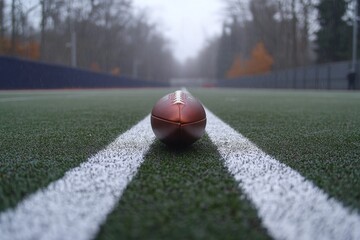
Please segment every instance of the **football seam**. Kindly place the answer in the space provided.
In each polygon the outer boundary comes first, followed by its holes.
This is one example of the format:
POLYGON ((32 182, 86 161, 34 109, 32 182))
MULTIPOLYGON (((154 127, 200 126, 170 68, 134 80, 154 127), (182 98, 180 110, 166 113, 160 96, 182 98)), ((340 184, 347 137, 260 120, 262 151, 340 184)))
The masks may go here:
POLYGON ((167 120, 163 118, 153 115, 150 115, 153 117, 159 120, 170 123, 175 124, 182 126, 193 124, 198 123, 204 121, 208 120, 207 119, 206 117, 203 119, 197 121, 186 123, 179 123, 181 122, 167 120))
POLYGON ((178 108, 179 122, 181 123, 182 122, 181 113, 180 104, 177 104, 178 108))
POLYGON ((151 115, 151 117, 152 117, 159 120, 169 123, 176 124, 177 125, 181 125, 181 123, 176 121, 171 121, 160 117, 154 116, 156 115, 151 115))
POLYGON ((182 139, 182 137, 183 133, 181 132, 183 132, 182 127, 181 121, 182 123, 181 114, 181 110, 180 105, 182 104, 177 104, 179 113, 179 138, 182 139))
POLYGON ((187 125, 199 123, 207 120, 205 117, 204 119, 193 122, 181 124, 181 126, 186 126, 187 125))

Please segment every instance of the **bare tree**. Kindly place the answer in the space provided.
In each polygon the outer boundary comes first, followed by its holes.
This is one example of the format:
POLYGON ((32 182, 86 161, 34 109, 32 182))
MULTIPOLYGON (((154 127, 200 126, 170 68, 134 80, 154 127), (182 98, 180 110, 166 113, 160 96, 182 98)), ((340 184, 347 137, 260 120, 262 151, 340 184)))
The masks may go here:
POLYGON ((0 53, 2 53, 4 52, 5 28, 5 13, 4 15, 5 9, 5 0, 0 0, 0 53))
MULTIPOLYGON (((132 75, 136 64, 139 77, 165 81, 170 78, 177 64, 170 50, 168 41, 157 28, 156 24, 150 22, 146 12, 138 14, 134 11, 131 0, 84 0, 80 1, 60 0, 37 0, 36 9, 40 16, 40 26, 35 26, 33 21, 28 16, 29 11, 34 9, 31 7, 27 8, 23 0, 12 0, 9 4, 11 10, 9 16, 12 28, 8 37, 4 32, 4 38, 10 38, 11 52, 20 56, 26 57, 24 51, 31 46, 32 56, 36 56, 36 51, 40 52, 41 60, 46 62, 70 65, 71 53, 69 46, 76 47, 77 66, 116 74, 132 75), (32 41, 38 40, 40 44, 34 43, 30 46, 29 35, 31 25, 33 27, 32 41), (70 42, 71 34, 76 32, 76 41, 70 42)), ((4 23, 1 17, 4 1, 0 1, 0 25, 4 23)))
POLYGON ((233 31, 232 34, 239 35, 240 43, 240 54, 246 57, 257 42, 263 42, 275 61, 274 69, 278 69, 299 66, 310 63, 310 26, 309 28, 310 19, 314 14, 314 4, 315 0, 250 0, 248 6, 246 2, 241 0, 227 0, 226 2, 228 7, 226 12, 229 18, 233 18, 234 14, 240 20, 236 27, 238 32, 233 31))
POLYGON ((301 37, 300 52, 301 53, 300 62, 303 65, 307 65, 311 60, 310 51, 311 53, 310 38, 311 33, 312 35, 312 30, 311 26, 315 26, 314 25, 311 21, 311 16, 315 16, 315 0, 300 0, 301 9, 299 10, 301 11, 302 23, 301 37))
POLYGON ((292 54, 291 58, 292 62, 292 67, 294 67, 298 66, 298 25, 297 8, 296 0, 291 0, 291 14, 292 18, 291 21, 292 29, 291 33, 292 31, 291 37, 292 35, 292 54))
POLYGON ((45 52, 46 42, 45 38, 46 34, 45 30, 47 21, 47 1, 45 0, 40 0, 39 4, 41 5, 41 15, 40 32, 40 57, 43 61, 44 60, 45 52))
POLYGON ((215 79, 216 77, 216 69, 217 51, 219 44, 219 40, 215 38, 209 40, 205 46, 200 52, 198 57, 198 61, 199 69, 198 77, 203 77, 209 79, 215 79))
POLYGON ((4 14, 5 4, 5 0, 0 0, 0 36, 1 40, 3 40, 5 32, 4 25, 4 14))
POLYGON ((12 55, 15 55, 16 41, 17 28, 16 15, 16 0, 12 0, 11 5, 11 49, 10 51, 12 55))

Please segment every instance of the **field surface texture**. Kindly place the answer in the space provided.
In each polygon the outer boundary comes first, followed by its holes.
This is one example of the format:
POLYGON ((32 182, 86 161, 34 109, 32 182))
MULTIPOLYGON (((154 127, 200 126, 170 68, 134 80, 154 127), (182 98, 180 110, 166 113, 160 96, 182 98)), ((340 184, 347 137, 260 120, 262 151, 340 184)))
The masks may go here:
MULTIPOLYGON (((301 238, 323 234, 322 230, 304 234, 298 229, 282 229, 281 225, 275 225, 275 232, 268 221, 270 211, 265 199, 261 202, 254 191, 261 191, 261 177, 249 177, 234 170, 228 159, 232 151, 236 152, 235 165, 252 150, 266 163, 268 156, 280 166, 285 166, 303 179, 298 184, 302 186, 314 186, 315 194, 325 201, 324 209, 331 205, 340 210, 330 216, 342 216, 341 221, 349 223, 343 235, 341 224, 327 236, 345 236, 352 240, 360 236, 360 216, 360 94, 344 92, 278 91, 214 89, 187 89, 195 96, 216 116, 223 121, 218 126, 215 117, 208 118, 208 133, 191 147, 184 149, 171 149, 154 139, 147 116, 158 99, 176 89, 125 89, 120 90, 62 91, 22 91, 0 92, 0 235, 7 239, 22 239, 33 238, 54 239, 58 236, 81 239, 292 239, 294 232, 301 238), (251 141, 249 148, 243 150, 239 144, 231 144, 231 137, 225 140, 217 130, 228 127, 237 136, 251 141), (54 199, 66 199, 66 194, 77 201, 64 200, 64 204, 54 208, 54 199), (44 202, 38 211, 28 206, 44 202), (259 187, 249 192, 249 184, 259 187), (22 214, 35 223, 32 227, 22 214), (46 223, 50 226, 36 229, 36 222, 40 227, 46 223), (77 226, 78 231, 72 231, 71 226, 77 226), (60 223, 50 227, 52 221, 60 223)), ((308 208, 315 212, 308 219, 326 216, 316 203, 308 208)), ((270 177, 268 182, 264 184, 264 192, 272 190, 271 181, 270 177)), ((295 220, 307 222, 307 209, 303 209, 304 215, 295 220)))

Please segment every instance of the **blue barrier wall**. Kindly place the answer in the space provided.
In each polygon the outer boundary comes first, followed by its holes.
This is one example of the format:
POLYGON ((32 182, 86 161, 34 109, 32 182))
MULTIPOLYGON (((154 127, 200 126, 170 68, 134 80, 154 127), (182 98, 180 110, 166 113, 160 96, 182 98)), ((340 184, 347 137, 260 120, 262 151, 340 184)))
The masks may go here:
POLYGON ((84 70, 71 68, 67 67, 47 64, 30 61, 9 57, 0 57, 0 89, 51 89, 74 88, 101 88, 124 87, 164 87, 169 85, 167 83, 163 83, 133 79, 128 77, 118 77, 107 74, 96 73, 84 70))

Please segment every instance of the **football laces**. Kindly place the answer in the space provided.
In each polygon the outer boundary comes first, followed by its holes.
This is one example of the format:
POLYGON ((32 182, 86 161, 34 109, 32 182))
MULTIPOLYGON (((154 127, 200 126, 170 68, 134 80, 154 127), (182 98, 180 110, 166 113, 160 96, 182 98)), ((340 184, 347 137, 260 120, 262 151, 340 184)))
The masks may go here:
POLYGON ((183 97, 183 92, 179 90, 180 91, 176 91, 175 94, 173 101, 173 104, 185 104, 183 97))

